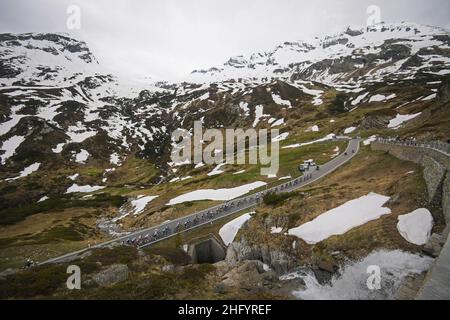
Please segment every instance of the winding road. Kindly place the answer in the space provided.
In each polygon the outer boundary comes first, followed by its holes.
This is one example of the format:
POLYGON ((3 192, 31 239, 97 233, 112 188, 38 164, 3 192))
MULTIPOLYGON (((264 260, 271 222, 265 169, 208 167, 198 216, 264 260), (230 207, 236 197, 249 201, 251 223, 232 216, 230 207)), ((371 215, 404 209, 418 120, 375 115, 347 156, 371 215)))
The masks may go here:
POLYGON ((56 263, 75 259, 87 251, 93 248, 102 248, 116 243, 136 246, 140 248, 146 247, 179 234, 214 222, 218 220, 255 206, 261 203, 263 196, 268 193, 275 193, 290 192, 304 187, 316 181, 329 174, 352 159, 359 152, 359 139, 352 139, 349 142, 345 152, 326 163, 320 166, 320 170, 312 168, 302 176, 283 183, 274 187, 252 194, 234 199, 213 207, 182 217, 167 222, 160 225, 136 231, 131 233, 97 245, 57 257, 38 264, 56 263))

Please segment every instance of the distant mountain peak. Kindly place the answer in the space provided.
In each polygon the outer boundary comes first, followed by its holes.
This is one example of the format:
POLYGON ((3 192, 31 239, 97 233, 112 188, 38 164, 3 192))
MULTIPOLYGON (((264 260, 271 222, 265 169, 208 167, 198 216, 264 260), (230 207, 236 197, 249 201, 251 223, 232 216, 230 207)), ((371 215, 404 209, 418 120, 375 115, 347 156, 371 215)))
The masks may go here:
MULTIPOLYGON (((301 69, 305 70, 318 63, 327 59, 346 59, 354 55, 354 51, 370 54, 376 52, 385 42, 394 40, 410 47, 412 56, 422 48, 432 45, 445 45, 445 41, 435 40, 437 35, 448 35, 448 31, 442 28, 405 22, 401 23, 382 23, 364 27, 348 26, 336 34, 316 38, 308 43, 304 41, 286 41, 267 51, 254 53, 246 57, 241 55, 231 58, 221 66, 216 66, 206 70, 193 70, 187 81, 205 83, 240 78, 256 78, 277 77, 290 78, 301 69)), ((314 76, 310 74, 312 80, 318 79, 327 82, 326 77, 317 78, 317 74, 314 76)))
POLYGON ((63 85, 75 83, 87 75, 94 75, 101 72, 98 62, 85 42, 77 40, 66 34, 58 33, 28 33, 18 34, 6 33, 0 35, 0 46, 2 53, 2 64, 0 68, 0 86, 21 85, 63 85))

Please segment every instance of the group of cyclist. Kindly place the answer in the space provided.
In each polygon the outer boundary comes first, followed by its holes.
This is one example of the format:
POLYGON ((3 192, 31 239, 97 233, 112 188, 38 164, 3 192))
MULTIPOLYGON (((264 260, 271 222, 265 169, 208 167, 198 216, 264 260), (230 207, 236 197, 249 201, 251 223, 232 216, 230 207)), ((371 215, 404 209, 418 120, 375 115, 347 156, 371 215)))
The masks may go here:
POLYGON ((229 201, 219 206, 202 213, 197 213, 180 221, 178 221, 173 229, 168 226, 162 226, 158 229, 155 229, 151 231, 143 232, 139 235, 132 237, 130 237, 122 241, 122 245, 129 245, 141 247, 154 242, 165 238, 173 234, 187 230, 195 226, 204 224, 208 222, 212 223, 212 221, 219 217, 229 213, 241 210, 247 206, 248 207, 255 203, 262 202, 264 196, 270 193, 285 192, 301 183, 311 179, 313 174, 306 174, 306 175, 267 190, 242 198, 229 201), (232 210, 236 208, 240 210, 232 210))
POLYGON ((159 230, 160 229, 155 229, 154 231, 150 231, 144 234, 144 233, 134 237, 130 238, 127 239, 122 242, 123 245, 128 245, 141 246, 147 243, 150 243, 158 240, 170 234, 170 229, 166 226, 159 230))

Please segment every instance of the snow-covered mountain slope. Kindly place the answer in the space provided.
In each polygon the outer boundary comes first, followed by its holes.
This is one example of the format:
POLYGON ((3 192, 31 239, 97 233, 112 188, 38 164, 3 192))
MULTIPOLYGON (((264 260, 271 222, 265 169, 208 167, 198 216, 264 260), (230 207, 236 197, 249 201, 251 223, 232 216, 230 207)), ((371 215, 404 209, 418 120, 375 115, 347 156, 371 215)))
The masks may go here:
MULTIPOLYGON (((187 81, 178 83, 156 82, 142 90, 105 72, 84 43, 61 34, 0 34, 0 159, 0 179, 14 178, 27 167, 39 163, 37 173, 71 167, 93 166, 108 170, 133 157, 149 159, 158 168, 163 179, 170 180, 170 175, 175 169, 169 158, 172 144, 171 132, 178 128, 192 130, 194 121, 199 120, 208 128, 240 127, 279 128, 283 139, 314 131, 318 139, 331 134, 342 134, 349 128, 369 130, 388 129, 394 118, 409 119, 434 130, 414 131, 431 138, 444 135, 440 127, 446 120, 437 116, 440 111, 433 110, 439 125, 434 128, 426 116, 431 117, 429 107, 438 99, 444 101, 449 92, 442 88, 450 71, 449 33, 438 28, 407 24, 394 25, 380 25, 356 31, 349 29, 338 35, 317 40, 313 43, 295 42, 285 43, 270 51, 231 59, 221 67, 192 73, 187 81), (363 110, 366 106, 368 111, 355 116, 354 110, 363 110), (386 110, 374 110, 385 105, 389 105, 386 110)), ((10 183, 21 183, 19 179, 10 183)))
MULTIPOLYGON (((92 159, 104 159, 108 162, 112 155, 142 152, 147 148, 155 153, 160 150, 157 145, 146 145, 158 140, 160 134, 164 134, 166 129, 163 123, 166 116, 155 102, 160 100, 156 99, 147 91, 142 91, 142 83, 123 82, 118 78, 105 72, 85 43, 61 34, 0 34, 0 160, 4 170, 8 167, 20 167, 33 160, 45 163, 58 163, 62 166, 72 163, 86 163, 92 159), (26 158, 25 154, 34 156, 26 158)), ((166 90, 159 88, 147 86, 155 95, 166 90)))
POLYGON ((381 80, 385 77, 395 75, 402 78, 410 78, 421 72, 438 73, 442 75, 450 73, 450 40, 449 31, 439 28, 408 23, 396 24, 381 24, 354 30, 348 28, 342 33, 316 40, 312 43, 298 42, 286 42, 269 51, 252 54, 248 57, 241 56, 230 58, 224 65, 205 70, 194 70, 189 77, 187 81, 202 83, 214 82, 242 78, 260 78, 297 79, 310 80, 330 84, 345 82, 372 81, 381 80))
POLYGON ((18 35, 10 34, 1 34, 0 39, 0 56, 1 60, 0 71, 0 86, 21 86, 25 85, 48 86, 67 86, 78 82, 89 76, 93 76, 99 73, 101 69, 97 61, 85 43, 75 40, 64 34, 38 34, 31 33, 18 35))
POLYGON ((87 79, 93 96, 99 96, 136 97, 142 89, 150 87, 147 82, 125 80, 109 73, 97 60, 90 50, 85 42, 74 39, 68 35, 59 33, 43 34, 38 33, 16 34, 0 34, 0 89, 30 89, 34 87, 41 88, 66 88, 77 85, 87 79))

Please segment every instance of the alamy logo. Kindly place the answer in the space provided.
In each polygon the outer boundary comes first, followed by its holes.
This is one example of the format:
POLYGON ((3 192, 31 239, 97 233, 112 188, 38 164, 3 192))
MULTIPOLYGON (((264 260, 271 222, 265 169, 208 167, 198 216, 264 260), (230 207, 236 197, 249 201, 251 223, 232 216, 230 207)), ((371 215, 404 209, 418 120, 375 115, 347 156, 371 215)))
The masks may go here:
POLYGON ((369 290, 380 290, 381 288, 381 270, 379 266, 375 265, 370 265, 367 269, 366 273, 371 275, 367 279, 366 283, 369 290))
POLYGON ((66 273, 71 274, 68 278, 66 282, 66 285, 69 290, 80 290, 81 288, 81 270, 79 266, 75 265, 69 265, 67 269, 66 273))
POLYGON ((195 121, 193 134, 189 131, 182 129, 175 130, 172 134, 173 149, 171 155, 172 162, 176 165, 191 164, 191 163, 198 164, 204 163, 209 165, 226 163, 227 164, 261 164, 261 175, 273 176, 277 175, 279 167, 279 142, 276 138, 279 134, 279 129, 274 129, 270 130, 270 137, 267 129, 262 129, 258 130, 252 129, 225 129, 225 139, 222 131, 218 129, 208 129, 203 132, 202 121, 195 121), (206 143, 209 143, 206 147, 202 146, 206 143))
POLYGON ((379 6, 375 5, 371 5, 367 8, 366 12, 369 16, 367 19, 367 26, 378 24, 381 22, 381 9, 379 6))
POLYGON ((67 7, 66 13, 69 15, 66 22, 66 25, 69 30, 77 30, 81 29, 81 9, 79 6, 75 5, 71 5, 67 7))

